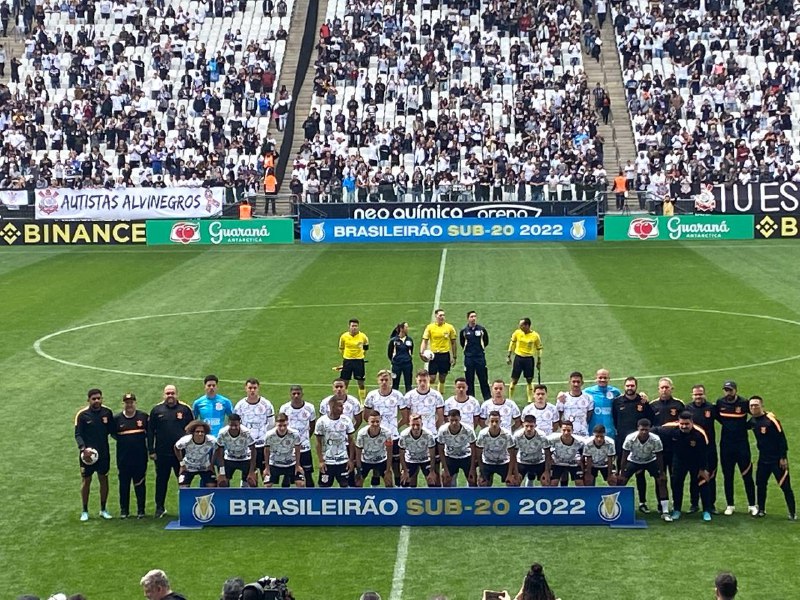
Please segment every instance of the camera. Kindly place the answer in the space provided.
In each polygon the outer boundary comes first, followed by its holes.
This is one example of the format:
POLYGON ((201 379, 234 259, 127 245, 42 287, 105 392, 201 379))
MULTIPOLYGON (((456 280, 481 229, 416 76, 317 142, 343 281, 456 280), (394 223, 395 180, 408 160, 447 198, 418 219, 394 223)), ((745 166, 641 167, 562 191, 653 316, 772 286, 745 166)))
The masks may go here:
POLYGON ((288 588, 288 577, 276 578, 265 576, 255 582, 248 584, 244 587, 240 596, 240 600, 295 600, 288 588))

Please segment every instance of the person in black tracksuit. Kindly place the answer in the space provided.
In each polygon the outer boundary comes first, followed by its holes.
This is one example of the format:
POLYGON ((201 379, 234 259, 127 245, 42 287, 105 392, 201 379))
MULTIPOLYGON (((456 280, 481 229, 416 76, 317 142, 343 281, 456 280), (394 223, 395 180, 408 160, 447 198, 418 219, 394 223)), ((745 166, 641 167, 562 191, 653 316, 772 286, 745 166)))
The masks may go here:
MULTIPOLYGON (((673 384, 671 379, 666 376, 658 380, 659 398, 651 402, 651 406, 653 409, 654 416, 653 427, 659 427, 671 422, 677 422, 679 415, 685 408, 685 404, 680 400, 673 397, 673 384)), ((673 464, 671 452, 666 447, 663 456, 665 468, 665 478, 670 479, 672 471, 672 464, 673 464)))
POLYGON ((793 521, 797 520, 795 496, 791 486, 787 457, 788 445, 784 431, 780 422, 773 413, 763 411, 763 399, 759 396, 752 396, 749 400, 749 409, 752 416, 747 425, 755 435, 759 455, 756 482, 758 511, 756 516, 761 517, 765 516, 765 510, 768 484, 770 476, 774 476, 783 492, 789 513, 789 519, 793 521))
POLYGON ((174 451, 174 445, 185 433, 184 427, 194 418, 191 407, 178 401, 176 387, 168 384, 164 389, 164 398, 163 402, 154 406, 149 415, 149 425, 147 431, 147 446, 149 455, 156 463, 156 485, 155 500, 156 506, 155 517, 161 517, 165 515, 165 501, 171 472, 178 478, 180 465, 174 451))
POLYGON ((110 466, 110 451, 108 439, 113 430, 113 412, 103 404, 103 398, 101 390, 92 387, 87 394, 87 405, 77 413, 74 424, 75 428, 74 433, 79 452, 79 463, 82 480, 81 485, 82 510, 81 521, 88 520, 88 504, 92 475, 97 474, 100 487, 100 500, 101 516, 107 519, 111 518, 106 509, 107 499, 109 490, 108 481, 108 473, 110 466), (92 464, 86 464, 83 460, 89 449, 97 450, 98 456, 97 461, 92 464))
POLYGON ((491 392, 488 380, 488 372, 485 354, 485 349, 489 343, 489 335, 487 330, 481 325, 477 323, 477 315, 475 311, 469 311, 467 315, 468 323, 459 333, 460 345, 464 354, 465 377, 467 384, 467 394, 475 397, 475 377, 477 376, 481 390, 483 401, 491 400, 491 392))
POLYGON ((399 389, 401 375, 403 377, 405 390, 406 393, 412 389, 413 383, 413 365, 414 343, 412 338, 408 334, 408 322, 401 322, 396 326, 391 335, 388 345, 387 354, 391 364, 391 368, 393 376, 393 389, 399 389))
POLYGON ((672 458, 672 474, 670 482, 673 501, 673 508, 672 519, 680 519, 683 500, 683 493, 686 476, 690 475, 690 481, 698 481, 704 514, 704 520, 711 520, 711 508, 710 497, 708 493, 708 450, 709 440, 702 428, 693 423, 691 411, 685 410, 680 413, 678 422, 670 422, 660 427, 654 428, 650 431, 660 437, 666 453, 668 448, 672 458))
POLYGON ((720 464, 722 469, 724 489, 727 505, 725 514, 729 515, 734 513, 734 470, 737 465, 742 475, 750 513, 754 516, 759 512, 756 505, 755 486, 752 470, 752 460, 748 434, 747 416, 749 408, 748 401, 737 393, 737 387, 734 381, 729 380, 724 382, 723 387, 725 395, 716 401, 716 419, 721 423, 720 446, 720 464))
MULTIPOLYGON (((653 422, 655 417, 646 395, 637 392, 638 381, 633 377, 628 377, 624 383, 624 393, 613 400, 612 405, 612 417, 617 434, 616 442, 617 460, 617 470, 620 469, 624 440, 630 434, 638 431, 638 420, 647 419, 653 422)), ((642 512, 650 512, 646 503, 646 497, 647 485, 644 472, 636 474, 636 484, 639 500, 639 507, 642 512)))
MULTIPOLYGON (((717 493, 716 486, 716 478, 718 463, 718 456, 716 442, 716 432, 715 428, 716 418, 716 407, 707 401, 704 385, 697 385, 692 387, 692 402, 686 405, 686 410, 692 413, 694 424, 702 428, 708 438, 708 466, 709 479, 707 485, 710 498, 711 513, 715 515, 717 511, 715 506, 717 493)), ((697 480, 690 480, 690 513, 698 511, 699 501, 699 488, 697 480)))
POLYGON ((114 415, 114 433, 112 434, 116 441, 116 454, 119 482, 120 506, 120 518, 128 518, 130 511, 130 489, 133 484, 137 507, 137 518, 143 518, 145 514, 146 488, 145 482, 148 459, 147 444, 148 414, 136 408, 136 395, 129 393, 123 396, 124 410, 114 415))

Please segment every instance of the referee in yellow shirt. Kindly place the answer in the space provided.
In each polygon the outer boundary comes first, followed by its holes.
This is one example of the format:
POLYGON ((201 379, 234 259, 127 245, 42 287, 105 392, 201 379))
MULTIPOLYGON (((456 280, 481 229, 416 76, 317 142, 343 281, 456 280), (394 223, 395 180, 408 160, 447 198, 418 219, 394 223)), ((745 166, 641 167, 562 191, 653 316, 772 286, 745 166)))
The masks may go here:
POLYGON ((423 333, 420 354, 423 361, 427 360, 424 355, 429 348, 435 355, 428 363, 428 370, 433 382, 438 377, 437 390, 444 396, 446 378, 457 357, 456 346, 457 333, 454 327, 445 321, 445 313, 443 309, 435 309, 435 321, 427 325, 423 333))
POLYGON ((522 318, 519 323, 519 327, 512 334, 508 349, 507 364, 512 364, 512 351, 514 355, 509 392, 509 398, 513 398, 514 391, 520 375, 524 375, 527 382, 526 390, 528 403, 533 402, 533 388, 532 384, 534 371, 536 367, 535 356, 538 360, 539 369, 541 369, 542 342, 539 334, 531 329, 531 318, 522 318))
POLYGON ((360 325, 358 319, 350 319, 349 324, 349 329, 339 337, 339 350, 343 359, 340 378, 349 386, 350 379, 355 379, 358 386, 358 395, 362 405, 366 396, 365 385, 365 353, 369 348, 369 341, 367 336, 359 330, 360 325))

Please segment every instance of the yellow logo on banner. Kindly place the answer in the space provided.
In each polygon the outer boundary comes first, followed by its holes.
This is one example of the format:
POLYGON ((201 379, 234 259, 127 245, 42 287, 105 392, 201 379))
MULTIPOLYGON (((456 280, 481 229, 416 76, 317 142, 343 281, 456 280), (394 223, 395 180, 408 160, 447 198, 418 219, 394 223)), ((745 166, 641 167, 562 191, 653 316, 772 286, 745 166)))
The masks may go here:
POLYGON ((0 237, 6 244, 11 245, 22 235, 19 229, 13 224, 9 222, 0 230, 0 237))
POLYGON ((617 520, 620 516, 622 512, 622 508, 618 500, 620 492, 614 492, 616 493, 602 495, 598 510, 599 515, 604 521, 611 522, 617 520))
POLYGON ((578 240, 583 239, 586 235, 585 220, 581 220, 573 223, 570 230, 570 234, 573 239, 578 240))
POLYGON ((214 518, 216 510, 213 501, 214 493, 209 493, 211 494, 196 497, 194 507, 193 505, 192 513, 194 517, 198 522, 205 523, 210 521, 214 518))

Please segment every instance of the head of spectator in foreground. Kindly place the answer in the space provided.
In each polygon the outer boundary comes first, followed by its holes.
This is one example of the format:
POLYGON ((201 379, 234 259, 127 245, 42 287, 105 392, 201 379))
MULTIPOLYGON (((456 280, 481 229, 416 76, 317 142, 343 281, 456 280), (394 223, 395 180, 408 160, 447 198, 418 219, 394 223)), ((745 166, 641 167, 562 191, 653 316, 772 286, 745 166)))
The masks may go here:
POLYGON ((220 598, 220 600, 239 600, 242 591, 245 585, 245 583, 243 579, 239 577, 233 577, 228 579, 224 582, 220 598))
POLYGON ((555 595, 548 585, 544 574, 542 565, 538 563, 534 563, 526 575, 519 595, 517 596, 523 600, 555 600, 555 595))
POLYGON ((149 600, 161 600, 172 593, 169 581, 165 572, 159 569, 153 569, 148 572, 141 578, 140 583, 143 589, 145 597, 149 600))
POLYGON ((725 572, 719 574, 715 579, 715 590, 717 600, 733 600, 738 590, 737 578, 731 573, 725 572))
POLYGON ((374 591, 366 591, 361 595, 359 600, 381 600, 381 598, 380 594, 374 591))

